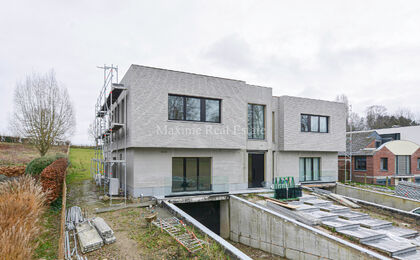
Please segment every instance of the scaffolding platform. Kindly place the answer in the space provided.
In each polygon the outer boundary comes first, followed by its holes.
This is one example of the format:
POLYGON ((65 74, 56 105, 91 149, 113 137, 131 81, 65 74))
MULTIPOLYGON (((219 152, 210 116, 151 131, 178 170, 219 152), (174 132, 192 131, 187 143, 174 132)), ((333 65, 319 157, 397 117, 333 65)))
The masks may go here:
POLYGON ((113 103, 114 104, 117 101, 121 94, 124 90, 127 90, 127 88, 125 88, 123 84, 113 83, 112 84, 112 85, 110 93, 109 93, 105 103, 102 106, 100 110, 97 115, 101 117, 103 117, 109 109, 113 103))

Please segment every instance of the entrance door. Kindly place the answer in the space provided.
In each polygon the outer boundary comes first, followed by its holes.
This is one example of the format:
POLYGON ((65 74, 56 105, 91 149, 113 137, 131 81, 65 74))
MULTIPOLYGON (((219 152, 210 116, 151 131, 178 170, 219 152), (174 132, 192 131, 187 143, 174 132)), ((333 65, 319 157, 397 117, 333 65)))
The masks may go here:
POLYGON ((251 188, 259 187, 263 187, 264 177, 264 154, 248 154, 248 187, 251 188))

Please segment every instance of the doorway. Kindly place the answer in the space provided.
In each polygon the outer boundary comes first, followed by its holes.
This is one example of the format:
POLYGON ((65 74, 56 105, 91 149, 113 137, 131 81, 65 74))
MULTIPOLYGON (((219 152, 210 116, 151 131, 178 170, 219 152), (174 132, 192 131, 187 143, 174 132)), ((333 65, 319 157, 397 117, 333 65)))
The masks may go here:
POLYGON ((250 153, 252 154, 248 154, 248 187, 251 188, 263 187, 264 181, 264 174, 265 170, 264 168, 265 162, 265 158, 264 153, 250 153))

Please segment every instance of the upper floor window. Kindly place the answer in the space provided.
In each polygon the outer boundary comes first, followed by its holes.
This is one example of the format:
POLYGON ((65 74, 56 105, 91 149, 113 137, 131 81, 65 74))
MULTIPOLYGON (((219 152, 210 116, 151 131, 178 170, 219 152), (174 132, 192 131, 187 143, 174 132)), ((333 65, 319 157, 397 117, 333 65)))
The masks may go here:
POLYGON ((420 169, 420 158, 417 158, 417 169, 420 169))
POLYGON ((305 114, 301 114, 301 132, 313 132, 328 133, 328 117, 326 116, 311 115, 305 114))
POLYGON ((220 123, 221 105, 221 100, 217 99, 204 98, 200 97, 194 97, 175 95, 168 95, 168 119, 173 120, 195 121, 204 122, 209 122, 220 123))
POLYGON ((367 168, 366 156, 355 156, 355 170, 365 171, 367 168))
POLYGON ((388 169, 388 158, 380 158, 380 169, 383 171, 387 171, 388 169))
POLYGON ((248 139, 253 139, 264 140, 265 138, 265 105, 248 104, 248 139))

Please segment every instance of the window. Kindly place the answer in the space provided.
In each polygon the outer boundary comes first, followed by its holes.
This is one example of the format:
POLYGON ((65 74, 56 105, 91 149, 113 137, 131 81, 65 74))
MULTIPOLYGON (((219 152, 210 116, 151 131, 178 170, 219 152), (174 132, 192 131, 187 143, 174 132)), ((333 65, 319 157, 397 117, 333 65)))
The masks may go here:
POLYGON ((313 132, 328 133, 328 117, 324 116, 313 115, 301 114, 301 132, 313 132))
POLYGON ((221 104, 221 100, 197 97, 193 97, 174 95, 168 95, 168 119, 171 120, 196 121, 203 122, 209 122, 220 123, 221 104))
POLYGON ((272 112, 272 143, 275 143, 275 112, 272 112))
POLYGON ((126 100, 122 99, 121 104, 121 123, 125 123, 125 101, 126 100))
POLYGON ((419 169, 420 171, 420 158, 417 158, 417 169, 419 169))
POLYGON ((265 139, 265 106, 263 105, 248 104, 248 139, 256 139, 261 140, 265 139))
POLYGON ((380 169, 383 171, 388 171, 388 158, 381 158, 380 161, 380 169))
POLYGON ((305 158, 300 158, 299 163, 299 179, 301 182, 308 181, 319 181, 320 179, 320 158, 314 157, 303 157, 305 158))
POLYGON ((361 171, 365 171, 366 169, 367 164, 366 163, 366 156, 355 156, 355 170, 361 171))
POLYGON ((198 158, 194 157, 189 157, 185 158, 181 157, 172 157, 172 192, 195 191, 204 191, 211 190, 211 158, 207 157, 202 157, 198 158))
POLYGON ((411 174, 410 167, 410 156, 403 155, 400 155, 396 156, 396 163, 395 161, 396 169, 396 174, 399 175, 406 175, 411 174))

